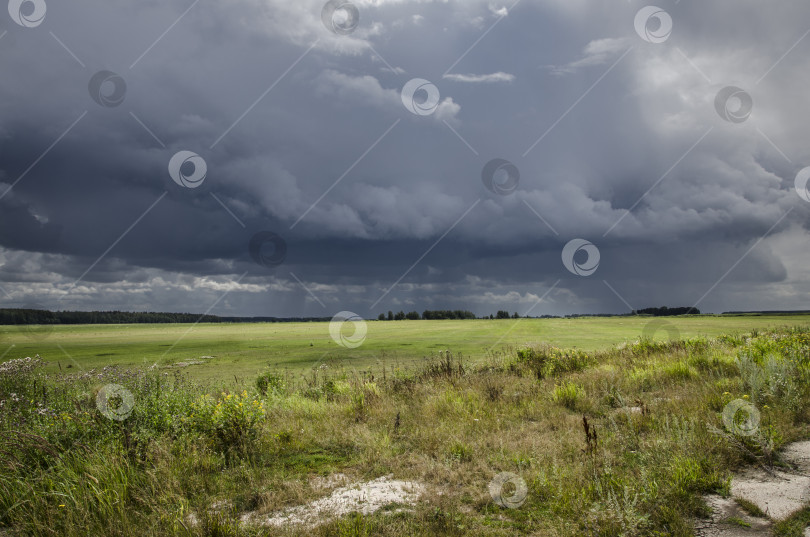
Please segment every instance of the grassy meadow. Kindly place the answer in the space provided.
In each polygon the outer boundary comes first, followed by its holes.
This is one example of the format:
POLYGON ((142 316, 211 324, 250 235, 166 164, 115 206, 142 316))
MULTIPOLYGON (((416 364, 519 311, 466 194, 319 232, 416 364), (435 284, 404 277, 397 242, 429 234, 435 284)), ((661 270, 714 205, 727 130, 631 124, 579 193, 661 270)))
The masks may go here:
MULTIPOLYGON (((183 369, 194 379, 231 381, 237 379, 251 381, 258 372, 268 367, 300 373, 324 363, 356 369, 380 368, 382 364, 416 366, 424 359, 447 349, 472 362, 479 362, 494 353, 511 352, 518 346, 543 344, 594 351, 637 340, 657 322, 674 326, 682 338, 707 337, 779 326, 810 326, 810 315, 770 316, 743 316, 683 316, 656 320, 646 317, 548 319, 367 321, 367 335, 361 347, 350 349, 336 344, 330 336, 328 323, 172 324, 88 325, 60 325, 44 327, 0 326, 0 354, 6 353, 2 360, 38 355, 48 364, 47 371, 58 371, 58 365, 89 369, 111 366, 143 368, 157 363, 159 367, 191 363, 183 369)), ((662 329, 650 334, 655 340, 667 340, 673 335, 662 329)), ((348 322, 344 329, 351 332, 353 326, 348 322)))
MULTIPOLYGON (((693 521, 708 514, 703 494, 728 494, 731 473, 748 465, 780 465, 779 449, 793 440, 810 438, 810 316, 671 318, 680 336, 661 330, 654 339, 642 335, 649 319, 619 318, 477 321, 415 321, 369 322, 365 343, 353 350, 332 343, 327 324, 60 326, 48 335, 3 327, 0 341, 8 352, 0 362, 0 536, 264 536, 537 535, 557 537, 693 536, 693 521), (326 518, 314 525, 265 526, 260 523, 267 516, 329 495, 328 481, 340 473, 355 483, 387 476, 420 484, 425 489, 416 505, 393 504, 373 514, 326 518), (506 471, 518 477, 525 489, 507 483, 499 496, 492 495, 493 480, 506 471), (185 360, 203 362, 185 367, 166 367, 185 360), (728 414, 728 408, 753 408, 754 412, 728 414)), ((780 535, 801 536, 802 524, 794 524, 780 535)))

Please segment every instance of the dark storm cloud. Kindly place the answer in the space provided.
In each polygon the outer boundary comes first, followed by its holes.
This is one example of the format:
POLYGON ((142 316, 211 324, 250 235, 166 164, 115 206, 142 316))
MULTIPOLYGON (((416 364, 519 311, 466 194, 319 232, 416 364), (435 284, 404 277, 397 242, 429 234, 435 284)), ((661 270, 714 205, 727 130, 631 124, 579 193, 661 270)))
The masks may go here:
POLYGON ((347 308, 367 317, 388 309, 467 307, 481 313, 503 308, 536 314, 627 310, 624 300, 634 307, 695 303, 710 310, 804 306, 806 257, 796 252, 806 240, 808 208, 793 191, 793 177, 810 159, 806 138, 807 41, 800 41, 810 8, 797 3, 770 10, 757 2, 665 3, 675 27, 666 43, 646 43, 636 34, 632 21, 643 4, 549 0, 506 5, 487 2, 357 2, 361 24, 349 36, 330 33, 321 22, 321 2, 244 1, 222 4, 188 3, 49 4, 45 23, 24 29, 8 19, 0 24, 0 62, 6 75, 0 82, 0 196, 0 271, 7 304, 38 302, 56 307, 205 311, 223 295, 214 312, 237 314, 328 315, 347 308), (199 154, 208 165, 204 186, 194 191, 177 187, 168 175, 168 160, 181 149, 199 154), (593 277, 575 277, 561 263, 562 247, 573 238, 584 238, 599 247, 602 261, 593 277), (753 97, 754 111, 744 124, 724 122, 714 109, 715 94, 728 84, 744 88, 753 97), (247 249, 252 235, 262 229, 277 232, 289 245, 284 265, 271 268, 255 265, 247 249), (481 169, 493 158, 507 159, 520 170, 520 185, 511 196, 494 195, 482 184, 481 169), (401 89, 412 78, 428 79, 440 92, 433 114, 415 116, 402 105, 401 89), (87 84, 101 69, 116 73, 127 83, 123 104, 104 108, 90 97, 87 84))

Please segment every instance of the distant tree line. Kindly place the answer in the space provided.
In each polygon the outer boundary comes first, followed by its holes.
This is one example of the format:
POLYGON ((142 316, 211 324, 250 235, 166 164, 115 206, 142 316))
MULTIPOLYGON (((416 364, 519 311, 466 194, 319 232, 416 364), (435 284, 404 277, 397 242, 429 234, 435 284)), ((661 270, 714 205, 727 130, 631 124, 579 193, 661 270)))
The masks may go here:
POLYGON ((722 315, 799 315, 810 314, 810 310, 763 310, 761 311, 731 311, 723 312, 722 315))
POLYGON ((693 307, 681 307, 669 308, 664 306, 656 308, 654 307, 635 310, 634 309, 633 314, 638 315, 665 316, 672 316, 692 314, 699 315, 701 310, 693 307))
POLYGON ((422 314, 422 318, 427 320, 450 319, 476 319, 476 315, 472 312, 467 310, 425 310, 422 314))
POLYGON ((237 322, 287 322, 328 321, 332 317, 305 318, 301 317, 280 318, 276 317, 225 317, 187 313, 135 312, 113 311, 92 311, 88 312, 76 311, 53 311, 33 309, 0 309, 0 325, 37 324, 126 324, 149 323, 194 323, 199 322, 214 323, 237 322))
MULTIPOLYGON (((212 323, 266 322, 317 322, 330 321, 331 317, 228 317, 187 313, 107 311, 53 311, 24 308, 0 308, 0 325, 39 324, 126 324, 149 323, 195 323, 199 322, 212 323)), ((421 314, 416 311, 404 312, 405 311, 381 313, 377 318, 382 321, 411 320, 440 320, 477 319, 476 315, 468 310, 425 310, 421 314)), ((564 316, 569 318, 584 317, 604 317, 633 315, 670 316, 702 313, 699 309, 691 307, 680 307, 670 308, 665 306, 635 310, 630 314, 576 314, 564 316)), ((482 319, 516 319, 520 317, 517 312, 511 314, 505 310, 499 310, 495 314, 485 315, 482 319)), ((560 318, 552 315, 543 315, 539 318, 560 318)))
MULTIPOLYGON (((415 311, 408 312, 400 311, 396 313, 388 310, 387 314, 381 312, 378 317, 379 321, 414 320, 452 320, 475 319, 479 318, 473 312, 466 310, 424 310, 421 315, 415 311)), ((488 319, 520 318, 517 313, 510 315, 508 311, 501 310, 495 315, 484 316, 483 319, 488 319)))
POLYGON ((465 310, 424 310, 421 315, 417 311, 413 311, 406 313, 402 311, 395 313, 389 310, 386 314, 382 313, 378 316, 378 320, 382 321, 411 320, 417 320, 421 319, 428 320, 455 319, 476 319, 475 313, 465 310))

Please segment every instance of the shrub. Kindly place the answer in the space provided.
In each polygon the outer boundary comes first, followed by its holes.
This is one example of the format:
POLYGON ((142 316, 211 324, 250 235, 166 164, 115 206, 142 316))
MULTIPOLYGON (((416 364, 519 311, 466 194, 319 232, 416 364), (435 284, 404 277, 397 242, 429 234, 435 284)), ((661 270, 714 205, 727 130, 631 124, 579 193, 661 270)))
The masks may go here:
POLYGON ((721 335, 717 337, 717 341, 722 344, 732 347, 738 347, 744 345, 748 339, 745 335, 737 334, 729 334, 727 335, 721 335))
POLYGON ((725 495, 729 494, 731 477, 723 473, 710 459, 679 456, 672 459, 670 463, 670 470, 673 490, 672 494, 676 497, 683 499, 691 498, 692 493, 719 493, 725 495))
POLYGON ((607 384, 604 393, 602 400, 605 405, 611 408, 621 408, 626 406, 625 399, 620 390, 617 386, 607 384))
MULTIPOLYGON (((32 399, 36 386, 35 378, 37 370, 45 364, 38 355, 34 358, 29 358, 13 359, 0 364, 0 401, 4 401, 4 405, 12 405, 22 399, 32 399)), ((8 411, 8 407, 4 410, 8 411)))
POLYGON ((472 460, 473 452, 471 448, 465 444, 460 442, 455 442, 450 448, 450 455, 453 460, 460 462, 464 462, 472 460))
POLYGON ((344 380, 335 380, 329 379, 324 385, 324 389, 326 393, 334 396, 338 396, 347 395, 351 393, 352 387, 348 381, 344 380))
POLYGON ((431 360, 424 367, 420 375, 422 379, 435 378, 446 378, 461 377, 465 375, 466 371, 463 362, 463 358, 460 354, 456 357, 449 351, 439 352, 438 360, 431 360))
POLYGON ((555 402, 571 410, 576 410, 580 402, 584 398, 585 393, 583 388, 577 384, 572 382, 568 382, 555 386, 552 396, 554 401, 555 402))
POLYGON ((664 353, 672 348, 673 344, 672 342, 664 341, 656 341, 647 337, 642 337, 639 341, 635 342, 628 346, 628 349, 633 356, 647 356, 654 354, 664 353))
POLYGON ((505 387, 502 383, 497 381, 493 376, 487 375, 482 382, 484 394, 489 401, 495 402, 500 400, 504 392, 505 387))
POLYGON ((766 356, 755 357, 757 353, 750 353, 744 350, 738 354, 737 363, 740 375, 754 402, 759 401, 764 395, 778 400, 793 409, 798 401, 800 389, 797 383, 799 366, 792 361, 773 353, 766 356))
POLYGON ((256 380, 256 388, 262 395, 266 395, 270 391, 277 393, 281 393, 284 388, 284 380, 280 375, 270 372, 266 372, 261 374, 260 374, 256 380))
POLYGON ((244 391, 240 394, 234 394, 222 392, 218 401, 207 395, 202 397, 192 405, 192 422, 197 430, 207 436, 211 441, 215 450, 224 455, 229 462, 233 456, 244 456, 248 454, 251 443, 257 438, 260 420, 265 416, 264 402, 244 391))
POLYGON ((655 384, 655 372, 651 369, 640 367, 636 367, 629 371, 627 377, 631 384, 641 391, 644 392, 652 390, 655 384))
POLYGON ((676 381, 686 381, 696 376, 695 371, 686 362, 678 361, 665 366, 662 371, 665 377, 676 381))
POLYGON ((566 373, 583 371, 595 360, 585 352, 577 349, 564 349, 548 346, 519 348, 516 353, 517 362, 520 366, 528 368, 539 380, 548 376, 554 377, 566 373))
POLYGON ((379 398, 381 393, 376 383, 372 382, 366 382, 358 386, 351 392, 351 408, 356 422, 361 422, 365 420, 367 416, 367 412, 369 405, 379 398))

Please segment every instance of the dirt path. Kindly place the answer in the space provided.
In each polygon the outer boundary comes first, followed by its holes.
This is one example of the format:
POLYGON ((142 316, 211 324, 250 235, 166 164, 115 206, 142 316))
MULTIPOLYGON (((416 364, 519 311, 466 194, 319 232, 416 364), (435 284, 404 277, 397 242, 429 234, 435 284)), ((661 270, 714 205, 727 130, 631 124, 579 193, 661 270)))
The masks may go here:
MULTIPOLYGON (((696 522, 696 534, 700 537, 745 537, 770 536, 773 522, 783 520, 810 503, 810 440, 792 444, 785 449, 782 455, 783 460, 795 468, 795 472, 777 471, 770 473, 760 468, 749 468, 733 478, 731 486, 731 498, 723 498, 719 496, 708 496, 706 501, 714 511, 711 520, 696 522), (734 498, 741 498, 755 504, 768 518, 755 517, 744 510, 734 498)), ((805 536, 810 537, 810 529, 805 529, 805 536)))

